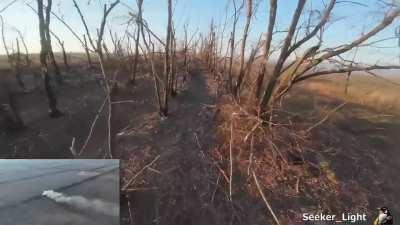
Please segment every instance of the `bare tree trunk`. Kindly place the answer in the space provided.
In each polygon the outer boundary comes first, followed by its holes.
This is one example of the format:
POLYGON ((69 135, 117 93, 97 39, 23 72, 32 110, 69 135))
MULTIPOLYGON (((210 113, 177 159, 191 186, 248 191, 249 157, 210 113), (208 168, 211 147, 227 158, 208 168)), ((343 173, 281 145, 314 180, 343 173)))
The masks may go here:
POLYGON ((51 62, 54 68, 55 78, 57 79, 55 79, 58 85, 62 85, 63 83, 63 79, 61 74, 60 69, 56 61, 54 53, 52 47, 51 37, 50 32, 51 32, 49 27, 50 19, 50 15, 52 4, 52 0, 48 0, 48 3, 46 7, 45 5, 46 10, 50 10, 47 17, 47 15, 46 14, 47 26, 46 24, 47 27, 45 31, 45 33, 48 45, 48 57, 50 57, 51 62))
POLYGON ((274 70, 265 91, 264 92, 259 107, 260 111, 260 115, 262 118, 266 118, 268 116, 265 114, 267 106, 270 100, 276 85, 283 65, 285 61, 288 56, 288 51, 295 31, 300 17, 304 7, 306 0, 299 0, 298 3, 297 7, 293 16, 292 21, 290 26, 282 48, 281 49, 280 55, 276 64, 274 68, 274 70))
POLYGON ((216 77, 216 61, 215 63, 216 54, 215 54, 217 49, 216 44, 216 35, 214 29, 214 25, 212 25, 212 27, 210 37, 211 38, 209 50, 209 66, 212 73, 213 78, 215 79, 216 77))
POLYGON ((138 14, 136 20, 137 29, 136 33, 135 42, 135 53, 133 65, 133 69, 130 81, 131 84, 134 84, 135 82, 137 70, 138 63, 139 57, 139 50, 140 32, 140 22, 141 24, 140 18, 142 18, 142 10, 143 0, 137 0, 138 12, 138 14))
POLYGON ((246 44, 250 25, 251 19, 253 12, 253 1, 251 0, 247 0, 247 6, 246 23, 243 35, 241 49, 240 64, 239 75, 236 84, 234 88, 233 93, 237 98, 238 96, 239 90, 246 72, 245 67, 245 56, 246 44))
POLYGON ((141 14, 140 21, 140 27, 139 27, 143 41, 144 44, 147 50, 147 53, 144 53, 144 57, 145 59, 150 65, 152 73, 154 84, 156 96, 159 111, 160 115, 163 109, 162 106, 161 88, 160 86, 161 80, 159 77, 155 67, 154 56, 155 56, 154 51, 154 45, 151 41, 151 38, 149 34, 149 44, 146 40, 144 32, 144 27, 142 15, 141 14), (150 48, 150 43, 152 44, 152 48, 150 48))
POLYGON ((229 91, 232 91, 233 89, 232 83, 233 77, 232 70, 234 58, 235 44, 235 42, 236 28, 239 17, 238 14, 240 10, 241 7, 238 8, 236 4, 236 0, 233 0, 234 11, 234 15, 233 20, 234 18, 230 41, 230 56, 229 60, 228 79, 228 87, 229 91))
POLYGON ((170 47, 171 43, 172 23, 172 0, 167 0, 168 2, 168 17, 167 34, 165 46, 164 68, 164 83, 165 87, 163 101, 162 111, 160 112, 163 116, 167 116, 168 114, 168 106, 169 86, 169 79, 171 74, 170 61, 170 47))
POLYGON ((29 52, 24 38, 20 30, 19 30, 15 28, 24 47, 25 53, 25 62, 26 66, 30 67, 31 66, 31 62, 29 58, 29 52))
POLYGON ((17 49, 17 55, 16 60, 14 66, 16 68, 14 68, 17 81, 22 90, 25 90, 26 88, 21 76, 22 65, 21 64, 21 59, 20 46, 18 38, 16 39, 17 49))
POLYGON ((48 0, 46 11, 46 21, 43 13, 44 8, 43 4, 43 0, 37 0, 38 6, 39 27, 40 37, 41 48, 40 55, 40 59, 42 74, 44 79, 44 83, 48 101, 50 111, 49 113, 50 117, 54 118, 55 117, 59 117, 61 114, 57 107, 57 100, 50 83, 50 77, 48 71, 48 67, 47 60, 49 53, 49 49, 50 47, 46 35, 46 29, 49 29, 50 19, 49 15, 51 8, 51 0, 48 0))
POLYGON ((175 88, 175 84, 177 79, 176 76, 176 41, 175 32, 173 28, 173 31, 171 35, 171 66, 170 71, 171 69, 170 84, 170 93, 172 97, 176 96, 177 92, 177 91, 175 88))
POLYGON ((89 69, 90 68, 92 68, 92 63, 90 54, 88 45, 86 37, 86 35, 83 35, 85 50, 88 62, 89 69))
POLYGON ((185 70, 184 72, 183 83, 185 83, 187 78, 188 72, 189 74, 188 67, 187 55, 188 53, 188 37, 187 24, 185 24, 184 29, 184 47, 183 51, 184 55, 184 70, 185 70))
POLYGON ((255 97, 258 99, 260 95, 261 91, 262 85, 263 84, 266 72, 266 68, 268 64, 270 48, 272 39, 273 31, 275 24, 277 8, 277 0, 270 0, 270 6, 269 19, 267 31, 266 38, 264 45, 263 61, 262 61, 260 69, 257 77, 256 84, 255 97))
POLYGON ((51 62, 54 68, 54 70, 56 81, 58 85, 62 85, 63 84, 63 80, 60 69, 56 61, 54 53, 52 49, 51 49, 52 47, 50 46, 49 54, 51 62))

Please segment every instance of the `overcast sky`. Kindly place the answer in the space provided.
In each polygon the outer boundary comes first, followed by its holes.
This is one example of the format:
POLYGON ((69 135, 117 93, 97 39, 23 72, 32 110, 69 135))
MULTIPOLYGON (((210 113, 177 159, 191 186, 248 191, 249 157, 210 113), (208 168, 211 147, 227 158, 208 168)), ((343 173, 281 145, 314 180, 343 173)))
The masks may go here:
MULTIPOLYGON (((362 5, 346 3, 340 3, 334 8, 331 23, 325 33, 323 47, 334 47, 340 44, 348 43, 362 33, 367 31, 383 18, 384 8, 375 0, 358 0, 362 5)), ((178 37, 182 37, 182 28, 185 23, 189 22, 189 30, 193 32, 198 29, 200 33, 208 31, 212 19, 218 25, 223 24, 225 17, 225 10, 227 6, 232 8, 231 0, 174 0, 174 21, 178 37)), ((7 45, 11 47, 16 35, 14 28, 19 29, 24 35, 31 52, 39 52, 39 45, 38 18, 32 10, 24 4, 26 2, 37 8, 36 1, 32 0, 19 0, 1 14, 5 19, 7 45)), ((369 63, 383 62, 391 64, 398 63, 400 50, 397 38, 376 44, 381 48, 365 48, 358 50, 357 60, 369 63)), ((167 0, 144 0, 144 17, 149 23, 154 32, 163 37, 166 29, 167 17, 167 0)), ((110 16, 107 30, 106 41, 109 41, 108 29, 110 28, 120 36, 124 34, 130 11, 136 11, 135 0, 120 0, 124 3, 117 6, 110 16)), ((74 7, 71 0, 53 0, 53 12, 61 16, 79 34, 85 33, 79 17, 74 7)), ((91 0, 89 5, 87 0, 77 0, 81 7, 88 21, 91 31, 94 35, 102 17, 102 5, 110 0, 91 0)), ((250 45, 256 41, 261 33, 266 31, 268 12, 268 0, 256 0, 259 4, 250 30, 250 45)), ((51 28, 65 43, 68 52, 79 52, 83 50, 76 38, 58 21, 54 17, 51 22, 51 28)), ((278 0, 277 30, 285 30, 290 22, 297 0, 278 0)), ((399 19, 370 41, 394 37, 395 27, 400 26, 399 19)), ((321 10, 328 0, 308 0, 305 10, 307 14, 312 8, 321 10)), ((229 35, 232 22, 232 10, 229 9, 226 36, 229 35)), ((14 0, 0 0, 0 10, 8 4, 14 0)), ((238 29, 238 35, 242 34, 244 17, 242 16, 238 29)), ((54 39, 53 45, 56 52, 60 48, 54 39)), ((0 54, 4 54, 4 46, 0 44, 0 54)), ((279 41, 282 36, 276 35, 275 44, 279 41)), ((353 57, 354 52, 350 52, 345 57, 353 57)))

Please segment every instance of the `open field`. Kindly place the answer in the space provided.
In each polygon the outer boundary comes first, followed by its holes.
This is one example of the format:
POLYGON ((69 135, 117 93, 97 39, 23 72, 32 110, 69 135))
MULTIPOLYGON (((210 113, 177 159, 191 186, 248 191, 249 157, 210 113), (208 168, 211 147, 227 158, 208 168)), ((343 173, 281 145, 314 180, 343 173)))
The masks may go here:
POLYGON ((380 113, 398 114, 400 113, 400 75, 396 75, 377 77, 364 73, 366 74, 356 74, 352 75, 348 83, 348 90, 347 94, 345 93, 346 85, 346 74, 338 75, 333 75, 325 79, 317 79, 309 83, 305 84, 305 88, 320 94, 337 98, 368 107, 380 113))

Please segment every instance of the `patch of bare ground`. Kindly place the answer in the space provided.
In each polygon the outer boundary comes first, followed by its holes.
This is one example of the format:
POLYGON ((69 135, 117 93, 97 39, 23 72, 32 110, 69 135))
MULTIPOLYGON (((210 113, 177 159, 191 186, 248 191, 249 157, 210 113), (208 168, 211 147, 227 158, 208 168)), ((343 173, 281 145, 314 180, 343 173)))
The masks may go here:
MULTIPOLYGON (((41 85, 37 86, 35 78, 31 73, 23 74, 24 83, 27 85, 27 91, 17 91, 17 103, 25 128, 17 131, 12 131, 5 128, 1 128, 0 137, 0 157, 5 158, 74 158, 70 148, 72 141, 75 137, 75 148, 79 148, 83 143, 89 131, 90 123, 104 97, 104 92, 99 84, 94 80, 93 75, 96 71, 82 70, 83 65, 75 65, 72 69, 64 74, 65 80, 64 85, 58 86, 54 83, 59 106, 64 116, 53 119, 49 118, 48 113, 48 107, 46 95, 44 89, 41 85)), ((96 152, 92 152, 88 157, 101 158, 104 153, 98 152, 96 147, 96 152)), ((94 141, 98 147, 103 145, 107 142, 100 138, 94 141)), ((100 133, 107 128, 99 123, 97 129, 100 133)), ((4 81, 6 74, 2 74, 2 81, 4 81)))

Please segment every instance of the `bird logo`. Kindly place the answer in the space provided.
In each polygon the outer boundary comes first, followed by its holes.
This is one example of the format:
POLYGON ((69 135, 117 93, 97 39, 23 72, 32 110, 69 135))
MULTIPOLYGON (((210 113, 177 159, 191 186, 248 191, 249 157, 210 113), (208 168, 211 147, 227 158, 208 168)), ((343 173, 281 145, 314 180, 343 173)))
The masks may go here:
POLYGON ((386 207, 381 207, 379 208, 378 209, 379 213, 377 217, 374 222, 374 225, 393 225, 393 217, 390 212, 388 208, 386 207))

